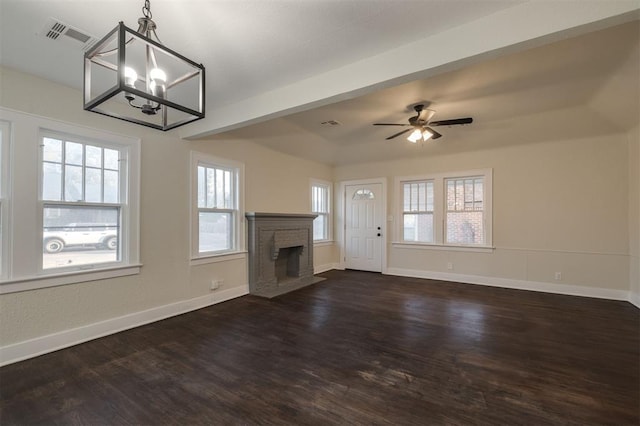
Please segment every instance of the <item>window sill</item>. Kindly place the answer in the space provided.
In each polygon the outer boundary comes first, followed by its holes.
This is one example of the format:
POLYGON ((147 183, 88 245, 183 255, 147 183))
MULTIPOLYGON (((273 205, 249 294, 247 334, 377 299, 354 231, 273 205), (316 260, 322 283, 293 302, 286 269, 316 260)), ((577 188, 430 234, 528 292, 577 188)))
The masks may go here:
POLYGON ((200 257, 190 258, 190 266, 194 266, 213 263, 223 262, 242 259, 246 259, 248 251, 235 251, 237 252, 232 252, 220 254, 210 255, 200 257))
POLYGON ((114 267, 97 270, 87 270, 37 276, 25 277, 17 279, 11 279, 0 282, 0 294, 5 294, 39 289, 65 285, 120 277, 139 274, 142 264, 133 264, 129 265, 114 267))
POLYGON ((399 242, 393 242, 391 246, 395 248, 412 249, 434 250, 457 251, 469 252, 488 253, 492 253, 496 248, 492 246, 476 246, 454 245, 433 244, 421 243, 399 242))
POLYGON ((313 246, 316 247, 320 247, 334 245, 335 243, 335 241, 331 240, 320 240, 318 241, 314 241, 313 246))

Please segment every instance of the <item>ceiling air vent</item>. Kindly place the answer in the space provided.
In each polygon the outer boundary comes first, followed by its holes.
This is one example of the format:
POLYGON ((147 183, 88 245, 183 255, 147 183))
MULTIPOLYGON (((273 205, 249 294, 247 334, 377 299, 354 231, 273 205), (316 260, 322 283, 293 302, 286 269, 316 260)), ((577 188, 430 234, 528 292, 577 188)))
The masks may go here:
POLYGON ((53 41, 58 41, 69 42, 76 46, 80 45, 84 51, 92 46, 97 39, 77 28, 71 26, 53 18, 48 18, 42 30, 40 31, 39 35, 53 41))
POLYGON ((341 123, 335 120, 329 120, 321 123, 321 125, 326 126, 337 126, 341 125, 341 123))

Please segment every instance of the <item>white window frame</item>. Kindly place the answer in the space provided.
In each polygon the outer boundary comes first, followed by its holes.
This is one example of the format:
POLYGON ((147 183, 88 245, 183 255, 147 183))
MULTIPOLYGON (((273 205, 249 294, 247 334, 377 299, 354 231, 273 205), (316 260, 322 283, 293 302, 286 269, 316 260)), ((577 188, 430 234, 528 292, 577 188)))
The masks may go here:
POLYGON ((19 166, 11 169, 8 192, 11 197, 10 211, 11 223, 7 228, 9 250, 11 255, 7 265, 7 274, 0 279, 0 294, 8 293, 138 274, 141 266, 139 255, 139 197, 140 139, 54 120, 0 107, 0 119, 11 123, 11 140, 20 140, 21 144, 11 144, 11 162, 19 166), (43 206, 49 202, 42 201, 41 193, 42 171, 41 148, 43 135, 48 133, 71 135, 76 139, 90 144, 95 141, 119 149, 121 153, 126 153, 126 161, 121 161, 121 171, 128 179, 121 179, 124 185, 121 194, 121 227, 119 235, 121 250, 119 262, 99 263, 67 268, 54 268, 42 270, 43 206))
POLYGON ((489 168, 446 173, 412 176, 395 177, 396 198, 395 203, 397 216, 393 246, 408 248, 446 249, 473 251, 485 251, 493 249, 492 232, 493 219, 492 210, 492 176, 493 170, 489 168), (461 179, 474 177, 483 177, 483 216, 484 244, 451 244, 446 242, 446 222, 447 204, 445 183, 447 179, 461 179), (431 180, 434 184, 434 209, 433 213, 434 227, 434 243, 425 242, 405 241, 403 231, 403 184, 431 180))
POLYGON ((333 195, 332 190, 332 185, 330 182, 318 179, 310 179, 310 200, 311 212, 319 216, 321 215, 325 217, 325 225, 326 227, 325 232, 326 238, 322 239, 314 239, 314 244, 333 243, 333 223, 332 219, 333 213, 332 199, 333 195), (327 199, 326 198, 327 211, 325 212, 314 211, 314 187, 318 187, 326 189, 327 199))
MULTIPOLYGON (((39 241, 43 244, 44 210, 46 206, 63 208, 68 207, 109 208, 118 208, 120 212, 120 219, 118 236, 119 244, 118 252, 119 260, 67 267, 61 267, 45 269, 43 265, 44 250, 39 250, 38 274, 43 275, 66 272, 92 270, 120 266, 128 263, 130 248, 130 240, 127 236, 130 228, 129 205, 127 199, 129 176, 129 169, 128 164, 130 156, 128 146, 103 140, 98 140, 67 133, 63 133, 41 128, 39 137, 40 145, 38 164, 38 227, 41 233, 39 241), (115 150, 119 152, 119 202, 113 203, 78 201, 55 201, 43 199, 43 142, 45 137, 70 142, 115 150)), ((64 182, 62 182, 61 198, 64 199, 64 182)), ((83 179, 83 192, 85 183, 83 179)), ((66 164, 62 164, 63 169, 66 164)))
POLYGON ((11 250, 9 250, 10 233, 9 224, 11 220, 9 216, 10 212, 10 195, 9 190, 10 186, 9 182, 10 176, 10 156, 12 141, 11 123, 0 119, 0 221, 0 280, 6 279, 9 275, 10 256, 11 250))
MULTIPOLYGON (((244 199, 244 164, 239 162, 209 155, 195 151, 191 151, 190 165, 191 181, 190 219, 191 239, 191 264, 199 264, 243 257, 246 252, 245 245, 245 222, 244 199), (198 206, 198 166, 231 170, 234 181, 233 187, 235 200, 235 208, 231 212, 233 216, 232 248, 228 250, 205 252, 199 252, 199 213, 201 209, 198 206)), ((229 212, 229 209, 215 209, 207 208, 206 211, 214 211, 229 212)))
MULTIPOLYGON (((435 240, 436 236, 435 225, 435 216, 434 212, 435 208, 435 187, 434 190, 434 201, 433 210, 404 210, 404 185, 409 184, 418 184, 423 183, 428 186, 430 183, 433 187, 435 185, 434 181, 430 179, 421 179, 419 180, 406 180, 402 181, 399 185, 400 196, 401 200, 401 209, 402 213, 399 219, 402 223, 401 224, 401 232, 400 237, 403 242, 420 243, 432 244, 436 242, 435 240), (425 214, 432 214, 434 236, 434 240, 430 242, 409 240, 404 240, 404 217, 406 214, 419 216, 425 214)), ((425 209, 427 203, 425 199, 425 209)))

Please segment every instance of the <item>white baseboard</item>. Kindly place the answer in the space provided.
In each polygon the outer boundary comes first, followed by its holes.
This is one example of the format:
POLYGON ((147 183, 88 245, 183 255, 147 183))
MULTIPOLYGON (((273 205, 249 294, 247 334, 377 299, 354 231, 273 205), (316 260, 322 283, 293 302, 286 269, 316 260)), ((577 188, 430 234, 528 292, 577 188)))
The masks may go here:
POLYGON ((628 301, 634 305, 638 308, 640 308, 640 295, 639 293, 629 292, 629 294, 628 301))
POLYGON ((391 275, 447 281, 506 288, 568 295, 607 299, 629 301, 629 291, 608 289, 575 285, 550 283, 501 278, 470 275, 406 269, 398 268, 388 268, 386 274, 391 275))
POLYGON ((329 270, 338 269, 338 264, 336 263, 330 263, 328 264, 321 265, 317 266, 314 266, 314 274, 317 274, 329 271, 329 270))
POLYGON ((0 347, 0 366, 6 365, 55 351, 119 332, 219 303, 248 294, 248 285, 244 285, 225 290, 217 291, 207 295, 145 310, 68 330, 5 346, 0 347))

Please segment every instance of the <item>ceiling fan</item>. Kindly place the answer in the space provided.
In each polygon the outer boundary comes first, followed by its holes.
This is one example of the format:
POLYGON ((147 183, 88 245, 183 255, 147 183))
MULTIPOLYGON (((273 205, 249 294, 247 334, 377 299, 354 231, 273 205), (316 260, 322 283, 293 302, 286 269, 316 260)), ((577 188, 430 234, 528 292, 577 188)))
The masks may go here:
POLYGON ((403 130, 386 138, 387 141, 412 130, 414 130, 407 139, 415 144, 420 140, 426 141, 431 138, 435 140, 443 136, 431 128, 437 126, 445 126, 471 124, 474 120, 470 117, 436 121, 429 121, 435 113, 435 110, 426 109, 423 104, 418 104, 413 107, 417 115, 409 118, 408 124, 392 123, 373 123, 377 126, 411 126, 412 128, 403 130))

